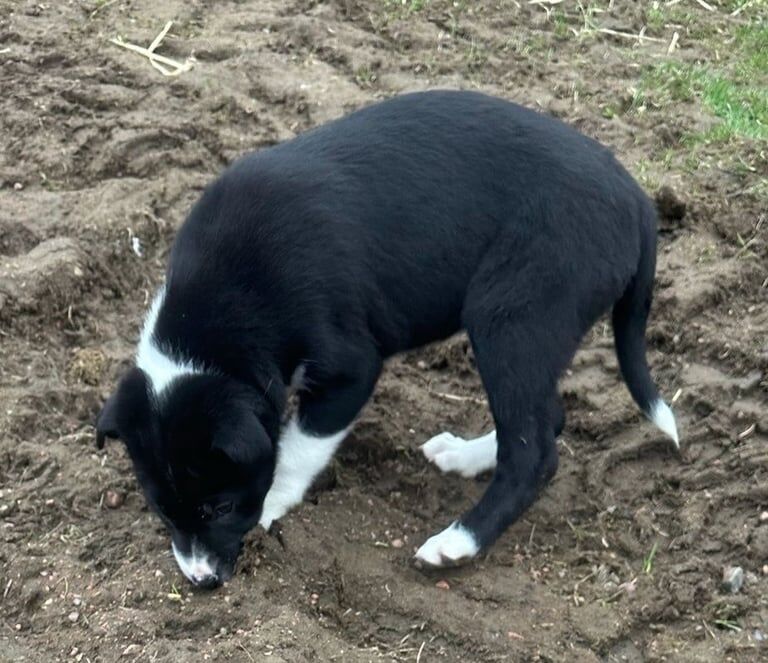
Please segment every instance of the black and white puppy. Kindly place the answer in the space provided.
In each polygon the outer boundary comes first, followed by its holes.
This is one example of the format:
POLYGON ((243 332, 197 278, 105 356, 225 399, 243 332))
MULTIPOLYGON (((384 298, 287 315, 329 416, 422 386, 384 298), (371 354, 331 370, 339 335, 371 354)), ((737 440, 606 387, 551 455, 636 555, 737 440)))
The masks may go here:
POLYGON ((266 528, 300 502, 315 477, 325 467, 372 392, 386 357, 450 336, 462 328, 468 332, 496 426, 495 431, 472 441, 442 433, 425 444, 422 451, 443 470, 470 476, 495 467, 493 478, 479 503, 417 550, 417 565, 437 567, 464 562, 484 550, 529 507, 558 466, 555 438, 564 424, 557 383, 582 338, 600 315, 611 309, 620 368, 633 398, 646 415, 677 444, 676 421, 648 375, 644 337, 655 271, 656 221, 653 205, 609 151, 559 121, 505 101, 470 92, 436 91, 402 95, 359 111, 282 144, 239 160, 206 190, 179 231, 170 256, 165 284, 156 295, 141 335, 135 367, 126 374, 97 419, 97 444, 112 436, 124 440, 148 502, 168 526, 179 567, 196 586, 214 586, 231 576, 244 534, 258 523, 266 528), (287 386, 297 380, 300 398, 296 417, 283 425, 287 386))

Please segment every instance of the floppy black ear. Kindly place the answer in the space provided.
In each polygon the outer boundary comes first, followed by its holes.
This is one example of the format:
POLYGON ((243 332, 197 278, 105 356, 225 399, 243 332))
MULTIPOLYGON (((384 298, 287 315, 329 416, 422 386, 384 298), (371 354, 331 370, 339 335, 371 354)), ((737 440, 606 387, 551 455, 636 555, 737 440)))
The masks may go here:
POLYGON ((232 412, 221 421, 217 427, 211 443, 211 451, 223 453, 235 465, 250 465, 261 459, 265 460, 270 457, 272 450, 272 444, 264 428, 255 413, 249 408, 233 408, 232 412))
POLYGON ((132 368, 122 379, 116 390, 105 404, 96 421, 96 444, 98 449, 103 449, 106 438, 116 439, 124 436, 128 427, 139 428, 143 425, 148 425, 151 414, 149 403, 148 385, 145 374, 137 368, 132 368))
POLYGON ((116 439, 120 437, 117 420, 119 404, 119 389, 108 399, 97 418, 95 425, 96 429, 96 447, 103 450, 106 438, 116 439))

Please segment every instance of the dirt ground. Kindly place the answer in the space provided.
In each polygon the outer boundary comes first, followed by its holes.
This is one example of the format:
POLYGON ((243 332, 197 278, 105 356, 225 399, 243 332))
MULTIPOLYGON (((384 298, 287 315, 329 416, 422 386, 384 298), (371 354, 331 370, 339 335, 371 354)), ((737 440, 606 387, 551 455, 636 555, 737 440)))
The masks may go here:
POLYGON ((373 661, 768 661, 768 263, 768 145, 758 136, 697 143, 684 138, 718 122, 698 99, 667 99, 644 87, 644 72, 664 61, 726 63, 734 55, 733 32, 768 13, 765 3, 646 3, 565 3, 350 0, 0 1, 0 661, 373 661), (423 576, 409 564, 414 549, 480 496, 484 482, 443 476, 422 457, 417 445, 442 430, 475 436, 492 426, 466 341, 462 336, 391 362, 372 400, 335 462, 306 503, 282 521, 283 541, 254 530, 232 581, 214 593, 194 591, 176 569, 162 525, 146 508, 121 443, 97 452, 91 421, 131 357, 147 298, 160 281, 170 240, 202 187, 238 154, 270 145, 381 97, 430 86, 481 89, 555 114, 611 146, 653 196, 662 191, 658 286, 649 334, 649 360, 664 395, 674 400, 684 445, 680 456, 641 418, 620 381, 607 324, 597 324, 560 385, 569 411, 558 476, 533 508, 503 537, 487 557, 461 570, 423 576), (143 58, 108 42, 117 35, 146 47, 170 20, 174 24, 157 52, 194 66, 177 77, 164 77, 143 58), (722 588, 723 568, 741 566, 745 584, 736 594, 722 588), (646 40, 632 38, 647 24, 646 40), (678 48, 666 53, 675 32, 678 48))

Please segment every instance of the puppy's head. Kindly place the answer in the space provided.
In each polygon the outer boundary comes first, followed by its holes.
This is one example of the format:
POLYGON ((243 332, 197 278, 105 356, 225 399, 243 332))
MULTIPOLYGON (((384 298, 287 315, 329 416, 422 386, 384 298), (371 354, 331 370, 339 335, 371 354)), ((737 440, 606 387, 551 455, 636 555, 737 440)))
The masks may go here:
POLYGON ((97 445, 102 448, 106 437, 121 438, 125 443, 147 501, 171 532, 174 555, 185 576, 197 586, 214 587, 231 577, 244 535, 258 522, 264 499, 272 481, 275 461, 275 443, 279 430, 279 414, 272 404, 256 390, 224 377, 198 374, 178 378, 156 397, 146 374, 134 367, 121 381, 117 389, 107 402, 97 420, 97 445))

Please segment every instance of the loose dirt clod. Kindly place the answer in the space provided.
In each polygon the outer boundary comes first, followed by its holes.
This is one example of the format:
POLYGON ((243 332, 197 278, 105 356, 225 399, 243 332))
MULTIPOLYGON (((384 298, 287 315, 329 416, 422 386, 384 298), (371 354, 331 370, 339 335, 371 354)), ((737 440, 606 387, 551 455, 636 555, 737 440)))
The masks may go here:
POLYGON ((655 195, 655 199, 658 211, 662 221, 667 227, 680 225, 685 216, 687 208, 686 202, 669 186, 662 186, 657 191, 655 195))
POLYGON ((89 385, 97 385, 101 382, 106 363, 106 358, 102 352, 96 349, 78 348, 73 353, 73 357, 69 369, 71 376, 76 380, 89 385))

